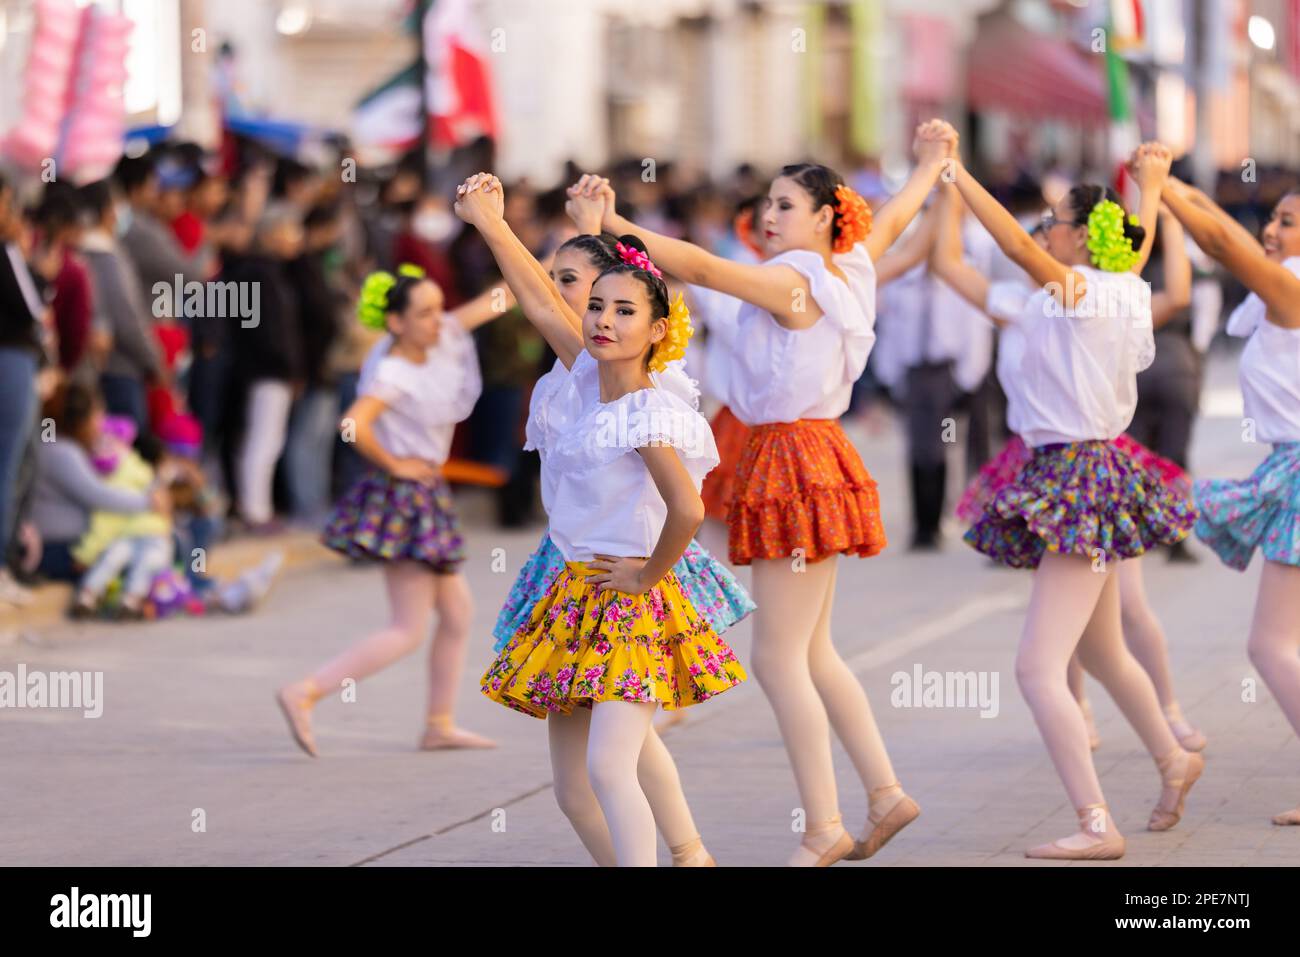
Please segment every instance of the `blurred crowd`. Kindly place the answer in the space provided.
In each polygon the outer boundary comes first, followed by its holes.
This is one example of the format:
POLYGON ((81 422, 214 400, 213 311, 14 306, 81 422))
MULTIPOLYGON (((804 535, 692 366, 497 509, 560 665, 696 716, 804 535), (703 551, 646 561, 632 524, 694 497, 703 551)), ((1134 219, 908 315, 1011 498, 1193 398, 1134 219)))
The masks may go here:
MULTIPOLYGON (((229 534, 267 535, 294 524, 312 528, 363 467, 356 451, 339 437, 338 418, 354 399, 361 362, 378 337, 351 318, 360 284, 369 271, 413 262, 441 285, 448 309, 474 297, 500 278, 477 231, 464 227, 451 213, 452 180, 431 186, 417 155, 380 174, 356 169, 345 154, 321 169, 269 153, 248 141, 208 154, 194 144, 166 143, 123 157, 109 178, 87 184, 0 182, 0 549, 0 603, 20 604, 31 597, 24 585, 40 577, 76 582, 73 614, 151 615, 246 608, 275 569, 259 567, 231 582, 213 582, 200 559, 209 545, 229 534)), ((957 312, 920 268, 881 293, 879 344, 855 397, 856 410, 878 426, 888 405, 915 405, 936 388, 926 369, 947 364, 948 404, 971 415, 970 468, 991 456, 998 420, 992 335, 943 335, 939 321, 912 322, 917 313, 957 312)), ((485 390, 472 416, 458 430, 452 457, 490 467, 499 523, 516 527, 536 520, 536 455, 521 452, 529 389, 554 358, 526 320, 514 310, 476 332, 485 390)), ((718 182, 631 160, 608 169, 624 212, 647 226, 733 258, 752 257, 753 197, 766 192, 765 172, 743 165, 718 182)), ((554 187, 508 182, 506 216, 520 239, 542 258, 575 232, 565 213, 565 188, 584 171, 572 167, 554 187)), ((1224 207, 1257 227, 1295 177, 1263 169, 1256 184, 1227 175, 1218 192, 1224 207)), ((946 480, 932 455, 913 456, 914 544, 933 544, 946 480)), ((1015 213, 1032 220, 1051 200, 1049 179, 1008 168, 994 190, 1015 213)), ((874 205, 889 192, 877 165, 865 161, 845 176, 874 205)), ((1210 305, 1214 320, 1235 298, 1231 290, 1210 305)), ((1207 264, 1198 275, 1220 289, 1207 264)), ((979 256, 980 238, 972 233, 969 254, 979 256)), ((490 169, 490 156, 467 161, 490 169)))

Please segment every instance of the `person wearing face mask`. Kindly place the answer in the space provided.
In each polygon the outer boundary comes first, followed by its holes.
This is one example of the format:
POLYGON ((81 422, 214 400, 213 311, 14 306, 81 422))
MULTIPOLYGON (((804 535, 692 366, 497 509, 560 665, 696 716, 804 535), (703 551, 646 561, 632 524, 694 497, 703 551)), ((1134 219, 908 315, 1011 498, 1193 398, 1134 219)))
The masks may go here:
MULTIPOLYGON (((445 291, 448 308, 455 308, 461 301, 448 258, 442 242, 450 238, 451 228, 443 230, 444 220, 426 198, 404 200, 397 204, 398 224, 393 240, 391 256, 394 261, 409 263, 419 267, 445 291)), ((454 225, 454 217, 446 225, 454 225)))

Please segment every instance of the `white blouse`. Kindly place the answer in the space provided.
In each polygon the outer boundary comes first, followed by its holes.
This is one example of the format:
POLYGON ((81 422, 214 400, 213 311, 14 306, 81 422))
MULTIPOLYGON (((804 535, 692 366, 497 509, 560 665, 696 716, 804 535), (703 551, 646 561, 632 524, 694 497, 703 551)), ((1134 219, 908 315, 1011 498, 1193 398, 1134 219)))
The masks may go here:
MULTIPOLYGON (((1265 303, 1252 292, 1234 311, 1228 320, 1227 331, 1230 335, 1249 338, 1239 361, 1239 378, 1243 395, 1245 417, 1254 422, 1256 439, 1261 442, 1276 443, 1300 441, 1300 329, 1282 327, 1267 320, 1265 303)), ((1291 257, 1282 264, 1300 278, 1300 257, 1291 257)))
POLYGON ((1013 280, 1000 280, 989 283, 984 312, 1004 323, 998 330, 998 348, 996 374, 1007 400, 1006 426, 1014 434, 1019 435, 1023 426, 1023 400, 1019 393, 1019 372, 1025 349, 1023 329, 1016 321, 1035 289, 1025 282, 1013 280))
POLYGON ((440 328, 438 341, 427 350, 425 362, 417 365, 399 356, 388 354, 394 340, 387 334, 370 350, 360 372, 358 394, 378 397, 387 407, 374 424, 375 438, 386 451, 399 458, 414 457, 442 465, 449 456, 455 425, 469 416, 482 391, 482 380, 473 338, 457 320, 446 316, 440 328))
POLYGON ((1033 292, 1013 319, 1023 336, 1024 348, 1018 365, 1006 369, 1022 402, 1019 433, 1028 446, 1115 439, 1129 426, 1137 406, 1136 374, 1150 365, 1155 356, 1150 287, 1133 273, 1109 273, 1091 267, 1076 266, 1086 279, 1085 295, 1073 308, 1066 308, 1043 288, 1033 292))
POLYGON ((750 426, 809 418, 837 418, 847 410, 853 383, 862 375, 874 341, 876 273, 866 248, 860 244, 847 253, 833 256, 833 262, 846 275, 847 283, 830 272, 821 256, 808 250, 793 250, 770 259, 765 265, 788 264, 807 278, 813 298, 824 314, 811 327, 797 330, 782 327, 768 311, 744 301, 734 313, 720 309, 710 316, 710 330, 721 347, 710 352, 709 385, 742 422, 750 426))
POLYGON ((597 554, 645 558, 653 552, 667 517, 667 507, 637 449, 655 443, 672 445, 699 491, 705 475, 720 462, 709 424, 698 411, 698 389, 682 370, 679 360, 651 377, 656 386, 636 391, 607 404, 599 401, 598 362, 583 350, 568 371, 558 364, 535 386, 527 427, 527 447, 541 451, 543 497, 548 512, 550 537, 567 561, 589 561, 597 554))

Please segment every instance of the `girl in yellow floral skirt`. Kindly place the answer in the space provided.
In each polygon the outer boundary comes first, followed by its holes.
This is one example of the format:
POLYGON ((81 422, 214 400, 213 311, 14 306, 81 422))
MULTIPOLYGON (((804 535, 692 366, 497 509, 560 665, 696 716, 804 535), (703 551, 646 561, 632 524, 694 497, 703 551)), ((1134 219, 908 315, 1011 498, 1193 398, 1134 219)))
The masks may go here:
POLYGON ((531 716, 547 719, 558 800, 585 842, 584 825, 566 805, 566 794, 582 794, 584 773, 598 804, 584 813, 603 817, 619 866, 655 866, 656 822, 637 774, 638 760, 657 706, 675 710, 705 701, 746 679, 734 653, 690 603, 672 570, 704 518, 700 482, 719 460, 712 434, 696 407, 697 392, 678 364, 691 330, 681 298, 671 303, 662 276, 635 242, 619 247, 624 263, 605 269, 593 284, 580 335, 565 318, 567 307, 540 265, 518 241, 503 220, 503 192, 497 178, 478 173, 458 189, 456 214, 480 231, 531 321, 537 325, 567 370, 533 406, 532 421, 550 488, 549 534, 567 563, 483 676, 482 690, 489 698, 531 716))

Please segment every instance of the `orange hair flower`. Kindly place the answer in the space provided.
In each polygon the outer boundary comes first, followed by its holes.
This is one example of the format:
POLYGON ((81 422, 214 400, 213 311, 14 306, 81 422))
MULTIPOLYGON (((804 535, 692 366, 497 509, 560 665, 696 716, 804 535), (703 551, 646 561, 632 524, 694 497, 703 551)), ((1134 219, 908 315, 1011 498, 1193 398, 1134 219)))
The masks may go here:
POLYGON ((864 240, 871 230, 872 222, 872 211, 866 201, 851 187, 842 184, 836 188, 837 205, 836 210, 836 223, 839 228, 839 234, 833 244, 833 252, 839 254, 849 252, 854 245, 864 240))
POLYGON ((749 250, 761 258, 762 251, 754 239, 753 223, 754 215, 752 208, 745 208, 736 215, 733 222, 733 228, 739 241, 749 250))

